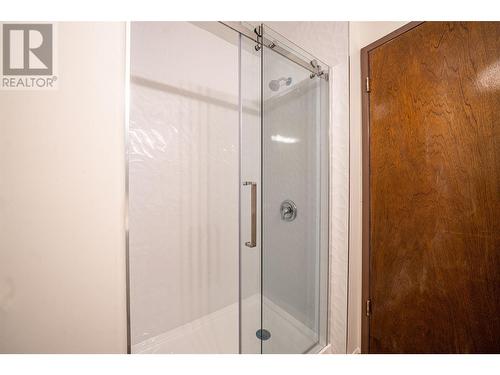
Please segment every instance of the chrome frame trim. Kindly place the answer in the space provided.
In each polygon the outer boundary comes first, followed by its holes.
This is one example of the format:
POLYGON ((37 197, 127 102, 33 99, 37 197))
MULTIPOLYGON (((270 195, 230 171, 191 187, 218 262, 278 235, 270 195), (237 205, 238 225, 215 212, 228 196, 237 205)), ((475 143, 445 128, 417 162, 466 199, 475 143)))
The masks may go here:
MULTIPOLYGON (((318 61, 317 59, 310 61, 305 60, 298 55, 280 46, 280 44, 285 44, 280 41, 272 40, 266 38, 265 28, 272 30, 272 32, 279 35, 279 34, 266 25, 262 24, 264 31, 262 36, 258 38, 255 32, 239 22, 228 22, 218 21, 222 24, 236 31, 259 44, 264 45, 274 51, 293 62, 301 66, 311 72, 311 78, 317 75, 319 77, 329 81, 329 66, 323 63, 325 69, 321 69, 321 66, 316 67, 311 63, 314 61, 318 61)), ((288 47, 293 50, 293 47, 288 47)))
POLYGON ((257 43, 258 42, 256 36, 257 36, 254 31, 243 25, 239 22, 225 21, 227 22, 221 21, 218 22, 221 23, 221 24, 232 29, 237 32, 256 42, 257 43))
POLYGON ((129 131, 130 109, 130 32, 131 22, 126 20, 125 27, 125 102, 124 127, 125 149, 125 216, 124 220, 125 230, 125 241, 126 263, 126 308, 127 354, 131 354, 131 325, 130 302, 130 270, 129 225, 129 131))
MULTIPOLYGON (((330 334, 331 333, 330 320, 332 310, 330 305, 331 301, 330 295, 331 291, 331 273, 332 269, 331 265, 332 255, 331 239, 332 235, 331 230, 331 215, 333 210, 331 204, 332 204, 331 195, 332 180, 331 165, 331 143, 333 134, 332 129, 332 124, 333 116, 331 98, 332 100, 333 85, 333 81, 328 78, 328 137, 326 141, 327 143, 327 175, 326 177, 328 186, 327 191, 327 207, 328 212, 327 219, 327 261, 326 270, 327 274, 326 277, 327 281, 326 290, 326 307, 327 311, 326 322, 326 335, 324 348, 331 345, 330 334)), ((333 67, 328 67, 328 77, 333 77, 333 67)))
POLYGON ((242 354, 242 323, 242 295, 243 297, 242 288, 242 248, 241 244, 242 232, 241 228, 242 216, 241 202, 242 174, 242 147, 243 139, 242 141, 243 112, 242 89, 242 77, 241 73, 242 67, 242 37, 240 33, 238 37, 238 354, 242 354))

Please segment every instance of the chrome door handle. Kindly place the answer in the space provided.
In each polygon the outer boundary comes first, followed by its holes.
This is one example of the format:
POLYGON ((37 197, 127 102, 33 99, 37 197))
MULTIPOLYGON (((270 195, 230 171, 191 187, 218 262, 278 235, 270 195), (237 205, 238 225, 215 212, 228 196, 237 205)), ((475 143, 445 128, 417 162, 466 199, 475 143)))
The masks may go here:
POLYGON ((246 246, 251 248, 256 247, 256 240, 257 218, 256 212, 257 200, 257 184, 254 182, 247 181, 242 184, 245 186, 251 185, 251 240, 245 243, 246 246))

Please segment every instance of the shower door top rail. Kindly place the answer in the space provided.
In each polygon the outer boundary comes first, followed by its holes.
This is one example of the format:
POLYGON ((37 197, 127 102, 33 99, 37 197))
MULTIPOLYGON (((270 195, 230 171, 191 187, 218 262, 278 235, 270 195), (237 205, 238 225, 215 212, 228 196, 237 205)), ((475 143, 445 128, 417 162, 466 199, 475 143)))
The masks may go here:
POLYGON ((292 47, 286 44, 292 44, 292 42, 286 43, 285 38, 264 24, 259 24, 255 26, 250 23, 244 22, 228 22, 220 21, 220 23, 236 31, 254 41, 259 45, 263 45, 271 49, 281 55, 311 72, 311 79, 316 76, 324 79, 328 82, 329 78, 329 66, 304 51, 298 52, 294 52, 300 47, 296 46, 292 47), (273 40, 266 37, 262 31, 265 26, 265 30, 271 30, 274 37, 273 40))

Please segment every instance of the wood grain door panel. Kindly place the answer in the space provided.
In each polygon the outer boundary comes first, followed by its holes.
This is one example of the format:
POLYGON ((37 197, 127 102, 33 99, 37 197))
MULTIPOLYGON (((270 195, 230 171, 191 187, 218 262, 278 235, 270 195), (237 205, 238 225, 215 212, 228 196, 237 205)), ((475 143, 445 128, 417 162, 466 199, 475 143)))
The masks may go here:
POLYGON ((370 81, 369 108, 369 189, 370 249, 369 292, 372 308, 369 324, 369 351, 373 353, 500 353, 500 45, 500 22, 426 22, 370 51, 368 56, 370 81))

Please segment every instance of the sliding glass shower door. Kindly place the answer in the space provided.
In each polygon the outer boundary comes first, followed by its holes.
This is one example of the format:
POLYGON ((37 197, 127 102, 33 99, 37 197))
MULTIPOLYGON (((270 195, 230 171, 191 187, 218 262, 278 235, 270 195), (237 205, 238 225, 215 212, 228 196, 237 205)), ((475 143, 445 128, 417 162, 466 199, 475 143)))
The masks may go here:
POLYGON ((326 66, 299 50, 293 49, 276 33, 262 25, 257 30, 260 44, 241 36, 240 90, 242 102, 241 127, 241 226, 240 253, 242 297, 241 304, 241 351, 245 353, 304 353, 317 351, 326 345, 327 321, 328 213, 328 71, 326 66))
POLYGON ((130 33, 130 113, 128 151, 129 189, 129 349, 133 353, 238 353, 239 307, 238 299, 239 177, 239 104, 239 34, 218 23, 160 22, 132 22, 130 33))
POLYGON ((263 25, 225 24, 214 22, 133 22, 130 29, 130 116, 128 136, 128 245, 129 351, 135 353, 316 353, 327 344, 328 225, 328 68, 263 25))

